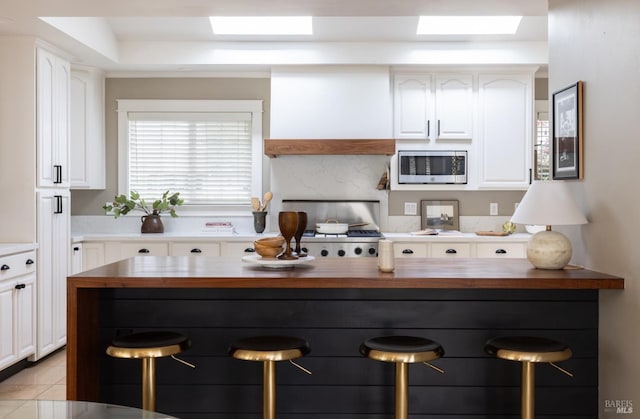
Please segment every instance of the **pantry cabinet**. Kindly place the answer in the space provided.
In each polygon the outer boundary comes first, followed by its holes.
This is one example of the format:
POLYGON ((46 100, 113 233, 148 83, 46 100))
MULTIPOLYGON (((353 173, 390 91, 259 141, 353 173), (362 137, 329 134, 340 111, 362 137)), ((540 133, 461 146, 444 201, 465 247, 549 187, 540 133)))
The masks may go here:
POLYGON ((36 256, 35 251, 29 251, 0 257, 0 370, 30 356, 35 352, 35 325, 36 295, 35 291, 36 277, 36 256))
POLYGON ((434 140, 471 140, 473 135, 473 74, 396 74, 394 78, 394 134, 396 139, 434 140))
POLYGON ((37 48, 37 81, 37 165, 38 187, 69 187, 69 141, 70 81, 70 67, 69 62, 43 48, 37 48))
POLYGON ((68 190, 48 190, 42 189, 37 193, 38 235, 38 289, 37 344, 36 359, 41 358, 66 344, 66 279, 69 273, 70 217, 70 195, 68 190))
POLYGON ((104 73, 97 68, 74 67, 71 71, 70 87, 71 91, 70 106, 70 122, 71 126, 70 133, 70 184, 72 189, 104 189, 106 173, 105 166, 104 100, 104 73))

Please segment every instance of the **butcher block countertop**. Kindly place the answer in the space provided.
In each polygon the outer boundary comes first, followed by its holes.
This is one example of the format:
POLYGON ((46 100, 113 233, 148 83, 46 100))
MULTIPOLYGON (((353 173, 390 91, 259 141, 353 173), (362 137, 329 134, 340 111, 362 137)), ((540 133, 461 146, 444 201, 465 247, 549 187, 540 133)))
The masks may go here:
POLYGON ((563 270, 537 270, 525 259, 420 259, 416 258, 396 259, 394 273, 383 273, 378 271, 376 258, 320 258, 286 269, 273 269, 246 262, 237 257, 159 257, 148 256, 132 258, 104 266, 69 277, 70 288, 278 288, 367 288, 522 289, 624 289, 624 278, 580 268, 567 268, 563 270))

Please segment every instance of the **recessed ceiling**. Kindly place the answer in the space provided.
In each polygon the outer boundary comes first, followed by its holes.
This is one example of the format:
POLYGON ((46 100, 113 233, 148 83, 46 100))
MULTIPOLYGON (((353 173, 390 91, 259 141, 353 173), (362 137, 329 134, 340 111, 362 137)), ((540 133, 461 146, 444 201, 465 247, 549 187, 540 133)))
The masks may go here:
POLYGON ((536 50, 541 57, 541 44, 546 48, 547 28, 547 0, 541 0, 351 0, 218 0, 121 0, 99 1, 73 0, 29 0, 7 4, 0 17, 0 34, 33 35, 52 43, 70 54, 73 62, 100 66, 112 71, 153 71, 200 70, 216 68, 249 68, 270 56, 276 56, 279 64, 294 64, 302 57, 305 64, 322 62, 322 55, 339 44, 343 48, 333 55, 331 64, 339 63, 343 56, 346 62, 393 64, 395 51, 405 48, 404 57, 420 57, 429 49, 469 51, 473 49, 496 50, 496 43, 520 43, 527 49, 536 50), (213 35, 208 19, 209 15, 313 15, 313 36, 231 36, 213 35), (415 35, 418 15, 524 15, 517 34, 508 36, 485 35, 463 36, 415 35), (355 43, 378 43, 380 52, 376 56, 374 47, 367 51, 357 47, 355 43), (38 17, 52 17, 59 20, 41 21, 38 17), (223 60, 231 54, 234 58, 227 63, 223 60), (358 62, 353 55, 361 55, 358 62), (242 50, 245 56, 238 58, 242 50))

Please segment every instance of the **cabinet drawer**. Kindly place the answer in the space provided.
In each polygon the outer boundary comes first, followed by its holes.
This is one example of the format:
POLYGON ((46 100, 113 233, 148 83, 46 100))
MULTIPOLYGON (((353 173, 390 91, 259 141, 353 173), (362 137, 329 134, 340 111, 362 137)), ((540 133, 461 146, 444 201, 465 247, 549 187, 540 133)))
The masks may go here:
POLYGON ((433 243, 431 246, 431 257, 471 257, 471 247, 469 243, 433 243))
POLYGON ((415 257, 427 257, 427 243, 393 243, 394 252, 394 256, 398 258, 415 257))
POLYGON ((105 245, 105 263, 109 263, 135 256, 169 256, 168 243, 164 242, 135 242, 131 243, 111 242, 105 245))
POLYGON ((477 243, 477 258, 526 258, 526 243, 477 243))
POLYGON ((170 253, 173 256, 220 256, 220 243, 172 243, 170 253))
POLYGON ((222 256, 240 256, 251 255, 255 252, 252 242, 222 242, 221 253, 222 256))
POLYGON ((30 273, 36 272, 36 251, 31 251, 29 252, 21 253, 8 256, 0 257, 0 281, 13 278, 30 273))

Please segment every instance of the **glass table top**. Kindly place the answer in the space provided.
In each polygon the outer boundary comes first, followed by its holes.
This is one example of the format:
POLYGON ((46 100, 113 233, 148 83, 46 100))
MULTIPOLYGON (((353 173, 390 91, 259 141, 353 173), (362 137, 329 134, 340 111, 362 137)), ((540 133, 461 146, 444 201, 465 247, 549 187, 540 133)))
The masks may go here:
POLYGON ((0 400, 0 418, 7 419, 51 419, 55 418, 68 419, 132 419, 136 418, 145 419, 177 419, 174 417, 160 413, 147 411, 134 408, 116 405, 99 403, 76 401, 27 400, 0 400))

